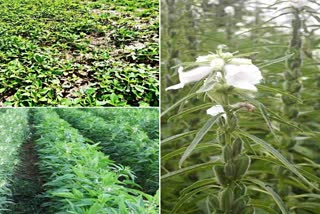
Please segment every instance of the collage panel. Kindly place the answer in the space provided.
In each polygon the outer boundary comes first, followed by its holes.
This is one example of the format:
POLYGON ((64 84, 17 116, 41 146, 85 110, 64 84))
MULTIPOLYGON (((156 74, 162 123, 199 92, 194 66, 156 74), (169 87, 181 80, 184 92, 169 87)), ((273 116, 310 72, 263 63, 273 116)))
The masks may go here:
POLYGON ((320 49, 320 2, 312 0, 272 0, 268 1, 258 0, 251 1, 229 0, 161 0, 161 213, 166 214, 300 214, 320 214, 320 157, 320 107, 319 57, 320 49))
POLYGON ((5 214, 18 213, 32 214, 43 213, 79 213, 94 214, 117 213, 134 213, 157 214, 159 201, 159 153, 159 113, 158 108, 20 108, 0 108, 0 212, 5 214))
POLYGON ((0 6, 0 106, 27 107, 52 106, 85 107, 92 106, 115 107, 124 106, 152 106, 157 107, 159 103, 159 4, 158 0, 143 1, 139 0, 43 0, 2 0, 0 6))

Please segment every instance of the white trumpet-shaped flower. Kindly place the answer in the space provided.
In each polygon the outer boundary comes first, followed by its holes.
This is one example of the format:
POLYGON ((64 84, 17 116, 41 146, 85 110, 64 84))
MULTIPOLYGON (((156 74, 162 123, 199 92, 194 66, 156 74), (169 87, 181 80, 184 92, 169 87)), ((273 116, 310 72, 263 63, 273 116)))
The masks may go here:
POLYGON ((185 72, 183 72, 183 68, 181 65, 178 70, 180 83, 166 88, 166 92, 168 90, 174 90, 178 89, 183 88, 186 84, 198 81, 202 79, 203 79, 210 74, 213 70, 211 66, 200 66, 189 71, 185 72))
POLYGON ((225 110, 224 112, 223 106, 219 105, 216 105, 208 109, 207 110, 207 114, 212 115, 210 116, 215 116, 221 113, 224 113, 223 116, 225 116, 225 110))
POLYGON ((257 88, 254 86, 259 83, 262 79, 263 78, 259 69, 259 68, 251 63, 251 60, 247 59, 237 58, 233 58, 225 67, 224 66, 226 83, 237 88, 254 91, 257 91, 257 88))

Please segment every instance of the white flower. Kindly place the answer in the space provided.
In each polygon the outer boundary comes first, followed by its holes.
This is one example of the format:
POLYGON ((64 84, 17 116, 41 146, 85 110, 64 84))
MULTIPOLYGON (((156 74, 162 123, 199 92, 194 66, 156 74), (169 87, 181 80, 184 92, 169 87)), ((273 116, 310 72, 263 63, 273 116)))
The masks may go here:
MULTIPOLYGON (((259 81, 263 78, 260 71, 258 67, 250 63, 246 64, 240 64, 238 63, 242 61, 237 61, 237 63, 235 64, 228 64, 224 67, 226 83, 237 88, 254 91, 258 91, 254 84, 257 84, 261 82, 259 81)), ((245 62, 244 58, 242 62, 245 62)))
POLYGON ((183 68, 181 65, 178 70, 180 83, 166 88, 166 91, 171 90, 179 89, 184 87, 186 84, 198 81, 204 78, 209 75, 212 71, 212 67, 210 66, 200 66, 189 71, 185 72, 183 72, 183 68))
POLYGON ((225 110, 224 112, 223 106, 219 105, 216 105, 208 109, 207 110, 207 114, 212 115, 210 116, 215 116, 221 113, 224 113, 223 116, 225 116, 225 110))
POLYGON ((213 59, 210 63, 211 68, 212 66, 213 71, 218 71, 222 70, 225 64, 225 61, 223 59, 219 58, 217 58, 213 59))
POLYGON ((224 12, 228 15, 230 16, 234 16, 235 15, 235 11, 234 7, 230 6, 228 6, 224 8, 224 12))

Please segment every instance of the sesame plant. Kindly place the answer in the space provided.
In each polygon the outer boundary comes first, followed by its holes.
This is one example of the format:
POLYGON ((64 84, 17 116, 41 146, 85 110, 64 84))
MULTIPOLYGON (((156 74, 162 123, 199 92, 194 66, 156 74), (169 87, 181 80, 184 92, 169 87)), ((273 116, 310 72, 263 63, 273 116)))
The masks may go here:
POLYGON ((196 62, 185 64, 189 67, 194 67, 184 72, 182 65, 178 69, 180 83, 166 88, 167 91, 180 89, 193 82, 198 82, 193 93, 179 101, 164 112, 163 117, 170 111, 195 97, 203 99, 205 104, 192 106, 191 108, 179 113, 181 115, 200 110, 205 108, 208 115, 206 121, 202 127, 192 132, 196 134, 191 142, 187 143, 177 150, 167 153, 166 146, 169 142, 191 133, 184 133, 169 137, 162 142, 164 150, 162 158, 165 162, 162 166, 163 208, 164 213, 197 213, 201 212, 208 213, 254 213, 258 210, 271 213, 290 213, 286 204, 269 182, 255 177, 256 172, 250 170, 257 160, 274 164, 281 168, 290 171, 293 175, 287 180, 298 181, 309 188, 310 195, 313 191, 319 191, 319 179, 305 172, 295 164, 290 161, 270 144, 249 130, 242 129, 241 122, 243 114, 251 114, 257 107, 261 113, 255 117, 263 118, 267 124, 276 117, 281 120, 278 115, 269 115, 264 105, 256 99, 255 95, 259 92, 256 85, 262 81, 263 77, 259 68, 248 58, 242 58, 247 55, 225 52, 221 48, 215 53, 197 57, 196 62), (195 173, 211 167, 212 172, 205 170, 204 174, 197 176, 192 183, 184 185, 181 189, 177 189, 178 199, 170 205, 165 197, 171 197, 167 190, 174 192, 174 190, 168 190, 183 178, 184 174, 195 173), (165 165, 178 158, 175 167, 180 167, 176 170, 167 169, 165 165), (275 205, 271 208, 265 202, 261 201, 260 197, 265 197, 268 202, 275 205), (203 157, 198 153, 202 150, 207 150, 208 157, 203 157), (187 162, 192 157, 202 162, 197 164, 190 164, 198 161, 187 162), (198 144, 205 139, 206 143, 198 144), (171 210, 166 209, 171 206, 171 210))
POLYGON ((85 109, 96 115, 103 118, 108 121, 112 121, 115 123, 120 123, 124 121, 128 122, 130 125, 134 126, 138 125, 138 129, 143 131, 147 133, 148 137, 151 139, 155 139, 155 140, 159 139, 159 110, 156 108, 141 108, 129 109, 125 108, 121 109, 110 109, 106 110, 101 108, 97 109, 85 109))
POLYGON ((103 213, 158 213, 157 208, 157 196, 154 197, 133 188, 135 184, 133 180, 135 176, 129 168, 115 163, 107 156, 100 152, 97 144, 93 145, 88 144, 88 140, 69 124, 58 116, 53 110, 47 109, 37 109, 34 113, 33 118, 35 123, 37 140, 36 141, 36 147, 39 154, 39 167, 45 182, 44 186, 45 190, 44 197, 48 200, 43 206, 47 207, 48 213, 90 213, 94 214, 103 213))
POLYGON ((28 137, 29 136, 28 115, 28 110, 26 109, 12 110, 14 109, 0 109, 0 160, 0 212, 2 213, 6 211, 12 202, 11 188, 14 172, 20 163, 19 156, 19 150, 21 146, 28 137))
MULTIPOLYGON (((208 208, 207 204, 218 207, 206 201, 210 194, 220 198, 219 192, 223 190, 218 182, 213 167, 217 168, 218 162, 223 165, 232 165, 221 158, 225 147, 217 142, 224 142, 220 138, 224 125, 220 121, 229 111, 236 112, 236 128, 231 132, 233 143, 242 138, 242 153, 250 157, 249 169, 242 178, 242 182, 247 182, 247 205, 254 207, 255 213, 279 213, 283 212, 276 201, 267 190, 256 187, 245 179, 252 178, 263 182, 279 196, 287 212, 296 214, 306 213, 311 214, 320 212, 319 202, 319 154, 320 150, 319 139, 319 79, 318 57, 319 41, 319 2, 298 0, 264 1, 260 0, 238 1, 234 0, 170 1, 163 0, 161 18, 161 51, 162 92, 161 102, 162 114, 161 127, 162 213, 171 213, 173 209, 178 213, 209 213, 215 209, 208 208), (260 71, 263 77, 256 86, 257 92, 240 89, 229 77, 228 64, 232 63, 232 58, 245 58, 251 60, 260 71), (261 139, 279 153, 307 179, 306 181, 282 163, 279 158, 248 138, 242 136, 243 132, 261 139), (205 111, 214 106, 208 113, 221 112, 219 117, 185 159, 184 153, 210 118, 205 111), (227 62, 222 55, 215 58, 223 58, 222 70, 213 70, 220 66, 209 67, 213 58, 206 63, 201 62, 209 53, 217 55, 216 49, 223 49, 222 53, 235 51, 227 62), (225 108, 217 94, 211 95, 222 86, 218 83, 213 86, 210 82, 219 82, 219 79, 227 85, 234 85, 234 89, 227 92, 231 107, 225 108), (194 38, 192 43, 197 45, 190 48, 190 38, 194 38), (197 27, 189 25, 196 20, 197 27), (172 92, 171 86, 180 88, 172 92), (197 17, 189 15, 197 13, 197 17), (207 189, 205 185, 213 185, 207 189)), ((247 69, 253 79, 254 69, 247 69)), ((217 66, 222 60, 215 60, 217 66)), ((235 78, 241 80, 245 75, 235 78)))
MULTIPOLYGON (((159 187, 158 176, 159 178, 159 163, 158 150, 159 152, 158 138, 151 139, 148 135, 138 123, 132 123, 131 120, 134 121, 140 116, 135 114, 136 110, 132 109, 121 110, 115 109, 100 109, 99 111, 87 109, 83 110, 77 109, 57 109, 58 114, 67 121, 74 127, 78 129, 81 134, 85 137, 96 143, 99 143, 101 147, 101 151, 110 156, 111 159, 122 165, 130 166, 137 176, 136 182, 142 186, 144 191, 154 195, 159 187), (100 116, 102 111, 106 118, 109 111, 111 115, 113 112, 114 115, 105 119, 103 117, 95 116, 98 111, 100 116), (126 114, 126 119, 122 116, 126 114)), ((141 113, 146 112, 146 114, 150 113, 150 109, 138 109, 141 113)), ((153 113, 154 119, 158 117, 158 112, 157 110, 153 113)), ((154 132, 158 132, 158 125, 153 128, 154 132)))
POLYGON ((0 106, 157 106, 159 94, 158 83, 158 65, 159 61, 158 52, 158 31, 159 27, 158 18, 158 1, 154 0, 148 2, 125 0, 116 1, 110 0, 100 0, 96 1, 88 0, 58 0, 53 2, 49 0, 5 0, 1 2, 0 21, 0 106))

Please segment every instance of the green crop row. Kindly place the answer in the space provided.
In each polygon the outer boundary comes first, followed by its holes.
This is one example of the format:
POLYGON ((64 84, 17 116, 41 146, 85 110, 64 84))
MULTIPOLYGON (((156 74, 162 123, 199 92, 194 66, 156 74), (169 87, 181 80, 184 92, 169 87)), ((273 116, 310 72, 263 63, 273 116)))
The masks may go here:
POLYGON ((36 146, 39 156, 39 167, 45 181, 45 190, 48 201, 45 205, 50 209, 50 213, 96 214, 115 213, 121 213, 126 214, 143 213, 148 214, 157 213, 156 198, 128 187, 134 185, 132 178, 134 176, 128 168, 113 163, 108 157, 98 150, 97 145, 91 145, 86 143, 87 139, 80 135, 78 131, 70 126, 67 122, 60 118, 54 110, 37 109, 34 114, 33 118, 36 125, 36 146))
POLYGON ((19 148, 25 141, 28 137, 29 132, 28 123, 28 110, 24 109, 0 109, 0 213, 5 209, 9 202, 9 198, 11 194, 10 187, 10 182, 12 178, 14 171, 16 167, 19 163, 19 148))
POLYGON ((118 109, 114 109, 110 108, 109 110, 98 108, 96 109, 87 109, 92 113, 98 116, 104 118, 107 122, 112 121, 112 123, 128 123, 132 126, 137 128, 147 133, 148 137, 151 139, 159 139, 159 110, 154 108, 142 108, 128 109, 124 108, 118 109))
MULTIPOLYGON (((111 120, 104 120, 103 118, 96 116, 91 112, 87 111, 72 109, 57 109, 60 116, 66 120, 81 132, 82 135, 97 143, 100 143, 103 152, 108 155, 118 163, 128 166, 130 166, 137 176, 137 183, 143 187, 145 192, 153 194, 157 191, 158 187, 159 168, 158 163, 158 139, 151 140, 144 131, 140 130, 138 126, 134 126, 130 123, 125 121, 111 120)), ((135 114, 127 115, 128 118, 135 118, 135 114)), ((108 109, 104 109, 104 111, 109 111, 108 109)))

